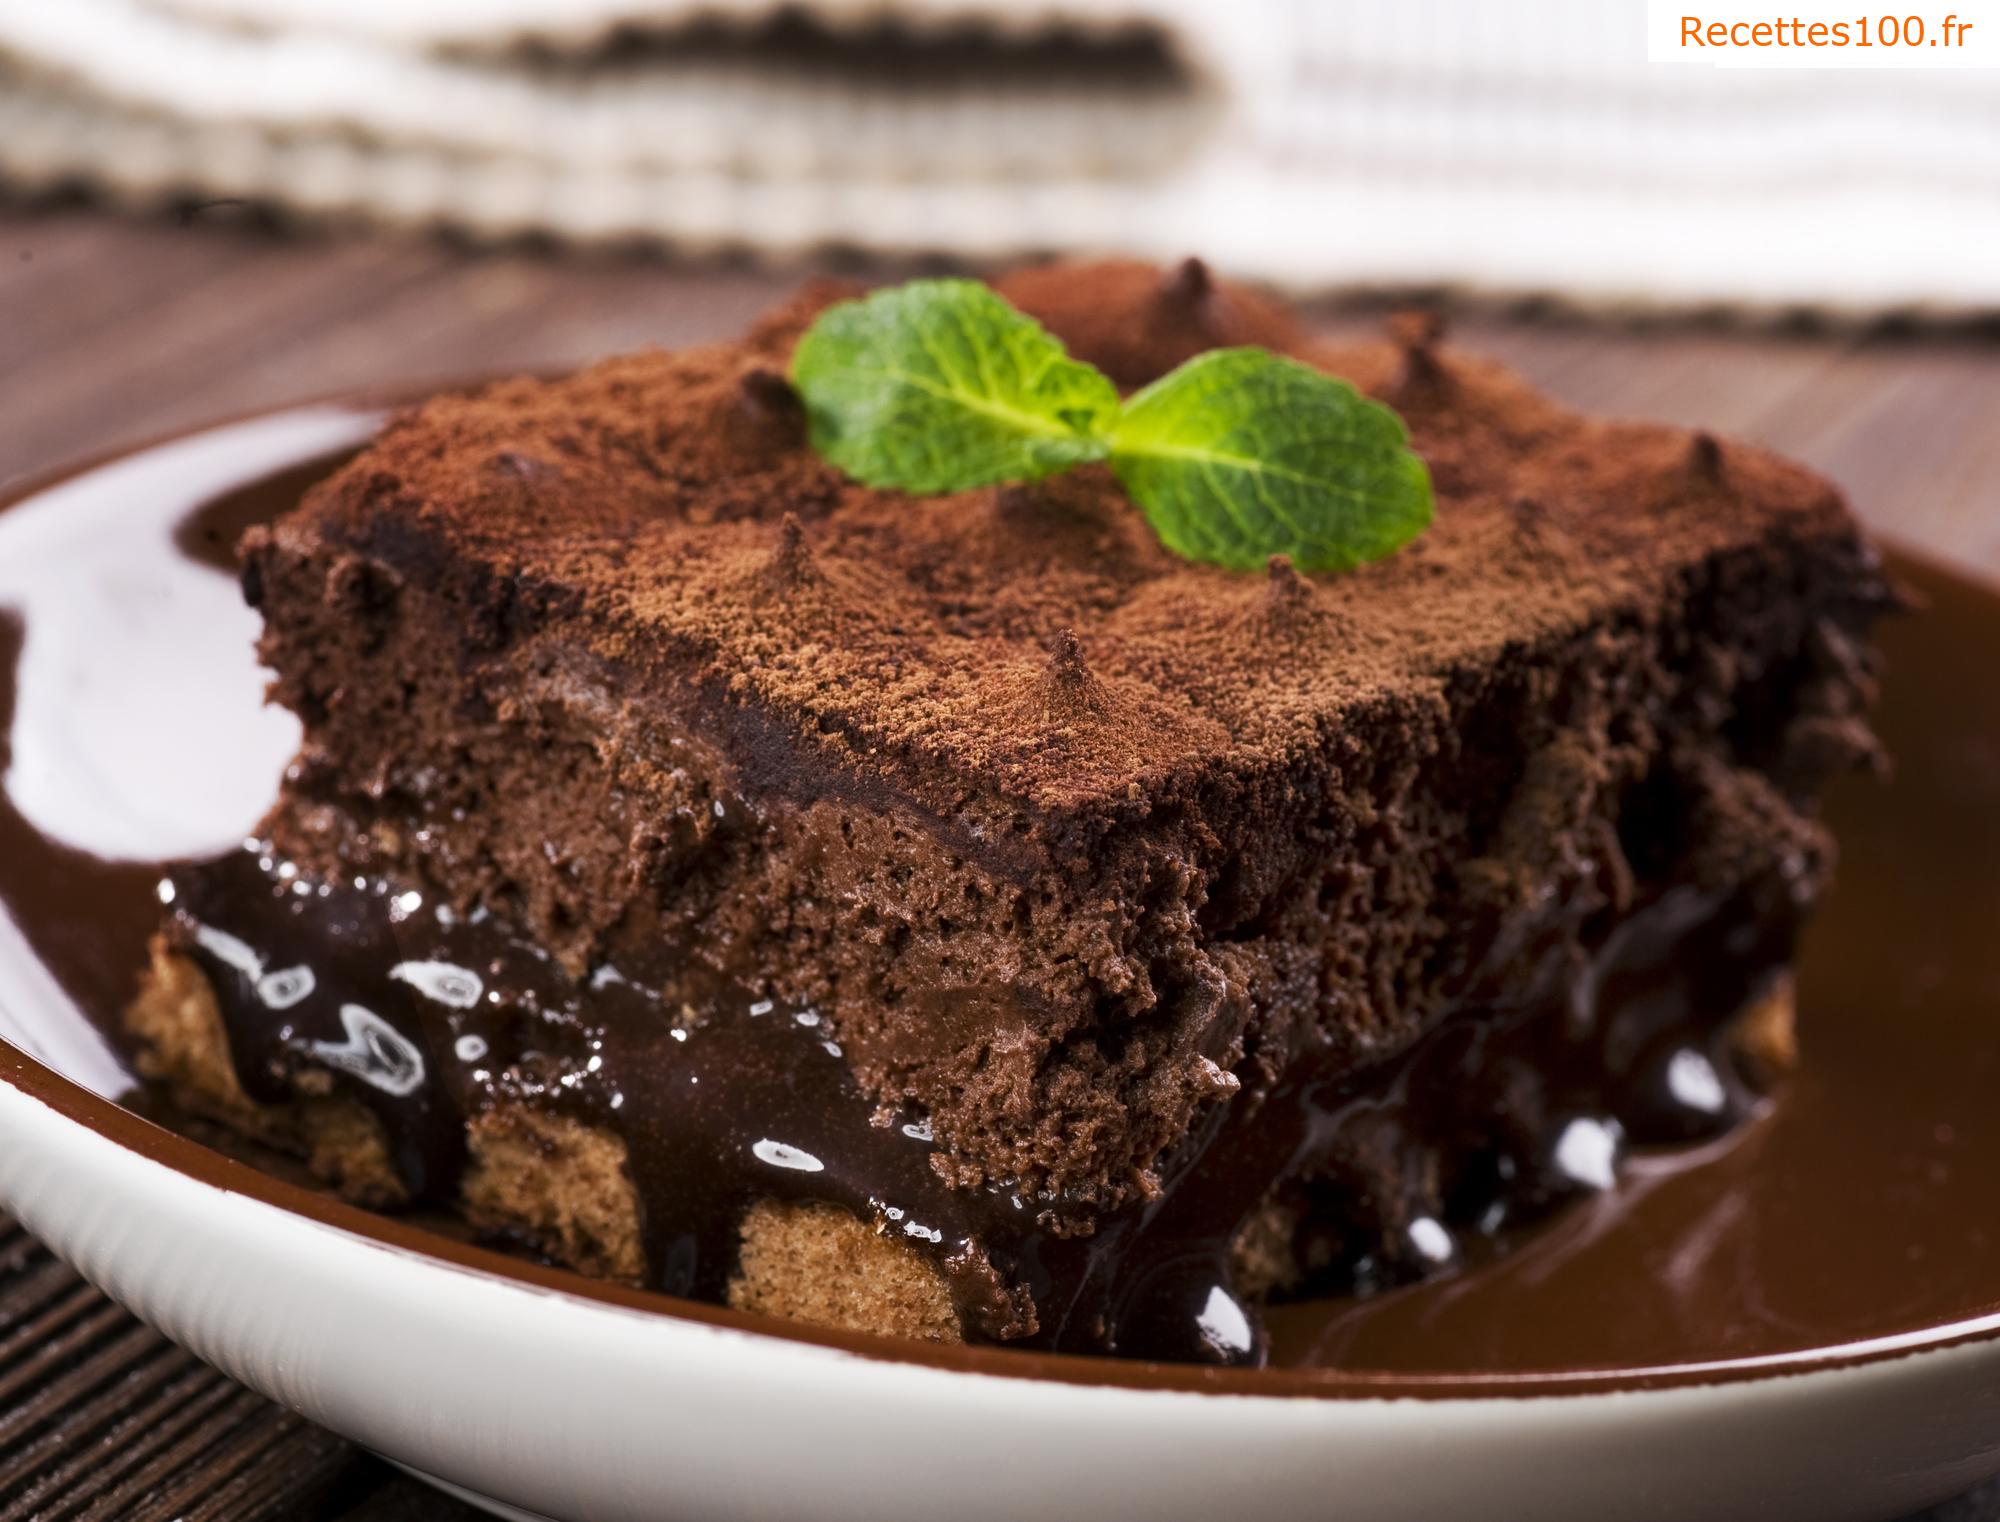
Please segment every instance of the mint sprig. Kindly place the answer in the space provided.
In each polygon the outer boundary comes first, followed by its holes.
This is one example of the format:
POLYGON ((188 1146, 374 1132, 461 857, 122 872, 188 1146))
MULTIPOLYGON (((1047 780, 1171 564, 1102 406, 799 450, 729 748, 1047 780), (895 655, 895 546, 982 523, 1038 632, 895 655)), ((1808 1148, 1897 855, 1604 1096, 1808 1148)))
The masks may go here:
POLYGON ((1120 407, 1116 389, 1100 371, 1069 358, 1058 340, 987 287, 968 280, 921 280, 833 306, 817 319, 794 353, 793 380, 806 404, 811 444, 825 459, 867 484, 923 493, 950 492, 998 482, 1034 480, 1107 455, 1107 432, 1120 407))
POLYGON ((970 280, 922 280, 829 307, 805 333, 794 355, 791 375, 806 408, 811 444, 831 463, 868 485, 929 494, 1037 478, 1104 459, 1167 547, 1189 558, 1247 571, 1282 553, 1306 571, 1345 570, 1395 551, 1429 526, 1434 508, 1430 478, 1396 413, 1315 369, 1257 348, 1221 349, 1199 355, 1124 402, 1103 373, 1068 356, 1058 340, 988 287, 970 280))
POLYGON ((1130 398, 1113 427, 1111 467, 1167 546, 1186 557, 1245 570, 1262 566, 1271 554, 1284 553, 1302 570, 1343 570, 1388 555, 1423 531, 1432 520, 1433 496, 1427 468, 1407 446, 1408 433, 1396 413, 1307 365, 1254 348, 1232 348, 1201 353, 1130 398))

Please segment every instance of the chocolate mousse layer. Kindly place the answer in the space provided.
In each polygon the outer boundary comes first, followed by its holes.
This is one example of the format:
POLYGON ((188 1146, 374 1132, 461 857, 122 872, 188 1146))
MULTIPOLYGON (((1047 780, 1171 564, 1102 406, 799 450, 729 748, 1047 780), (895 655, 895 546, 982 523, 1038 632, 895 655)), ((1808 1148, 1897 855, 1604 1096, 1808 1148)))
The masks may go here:
POLYGON ((242 553, 277 698, 304 721, 305 747, 254 850, 177 872, 155 980, 133 1015, 163 1078, 295 1143, 371 1198, 446 1200, 586 1267, 784 1310, 787 1282, 826 1299, 848 1221, 920 1331, 1127 1353, 1255 1358, 1257 1294, 1351 1288, 1438 1266, 1575 1189, 1607 1183, 1620 1146, 1724 1126, 1785 1058, 1784 972, 1832 857, 1814 807, 1832 775, 1871 760, 1869 621, 1890 601, 1874 558, 1828 484, 1760 451, 1666 428, 1578 418, 1417 326, 1382 344, 1316 344, 1281 307, 1185 268, 1102 265, 1027 272, 1000 287, 1126 386, 1214 344, 1262 342, 1343 375, 1400 411, 1439 491, 1434 529, 1398 555, 1345 576, 1235 575, 1166 552, 1106 473, 923 500, 856 486, 812 455, 783 372, 802 325, 839 290, 813 288, 737 343, 609 360, 559 382, 513 381, 413 409, 242 553), (408 967, 474 974, 481 1002, 458 1008, 408 967), (275 1009, 262 980, 308 968, 314 989, 275 1009))

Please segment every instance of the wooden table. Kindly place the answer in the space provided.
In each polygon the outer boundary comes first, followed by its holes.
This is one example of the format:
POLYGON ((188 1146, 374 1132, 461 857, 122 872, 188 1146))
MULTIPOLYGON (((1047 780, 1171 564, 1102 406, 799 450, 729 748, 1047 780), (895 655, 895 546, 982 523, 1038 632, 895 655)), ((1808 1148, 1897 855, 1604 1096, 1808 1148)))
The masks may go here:
MULTIPOLYGON (((798 276, 738 266, 671 267, 643 255, 566 259, 535 251, 480 252, 415 238, 287 239, 228 207, 145 223, 117 221, 78 208, 0 209, 0 481, 221 415, 356 387, 555 366, 646 343, 670 345, 730 333, 798 276)), ((0 1220, 0 1522, 61 1518, 108 1522, 459 1522, 474 1515, 212 1372, 123 1315, 7 1223, 0 1220)), ((1617 327, 1485 312, 1456 317, 1455 340, 1505 358, 1555 395, 1590 410, 1661 418, 1751 438, 1807 460, 1844 484, 1868 521, 1932 552, 2000 572, 2000 334, 1745 332, 1723 326, 1617 327)), ((2000 1485, 1930 1513, 1929 1522, 2000 1522, 2000 1485)), ((1379 315, 1329 308, 1330 326, 1379 322, 1379 315)))

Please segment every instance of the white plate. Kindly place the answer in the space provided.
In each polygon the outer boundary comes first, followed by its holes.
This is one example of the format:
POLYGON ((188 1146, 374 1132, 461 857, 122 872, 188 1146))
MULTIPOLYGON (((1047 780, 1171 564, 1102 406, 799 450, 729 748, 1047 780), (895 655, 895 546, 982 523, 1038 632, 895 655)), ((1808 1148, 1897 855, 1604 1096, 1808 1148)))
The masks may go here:
MULTIPOLYGON (((447 1241, 275 1180, 153 1126, 110 1102, 123 1082, 115 1061, 5 919, 0 921, 0 1107, 0 1202, 81 1272, 176 1341, 303 1415, 508 1514, 607 1522, 719 1518, 1071 1517, 1436 1519, 1470 1515, 1592 1522, 1667 1517, 1888 1519, 2000 1472, 2000 1316, 1984 1315, 1765 1363, 1606 1376, 1399 1379, 1160 1368, 814 1333, 575 1278, 447 1241)), ((0 606, 32 604, 10 798, 46 829, 97 849, 146 855, 207 849, 238 836, 262 809, 293 738, 283 718, 258 718, 249 618, 225 578, 199 569, 161 579, 158 543, 188 506, 242 476, 256 451, 272 466, 360 437, 372 414, 324 406, 210 430, 92 469, 0 516, 0 606), (186 750, 159 738, 188 717, 211 743, 186 750), (138 719, 159 725, 149 746, 128 743, 138 719), (232 737, 228 767, 217 768, 217 726, 232 737)))

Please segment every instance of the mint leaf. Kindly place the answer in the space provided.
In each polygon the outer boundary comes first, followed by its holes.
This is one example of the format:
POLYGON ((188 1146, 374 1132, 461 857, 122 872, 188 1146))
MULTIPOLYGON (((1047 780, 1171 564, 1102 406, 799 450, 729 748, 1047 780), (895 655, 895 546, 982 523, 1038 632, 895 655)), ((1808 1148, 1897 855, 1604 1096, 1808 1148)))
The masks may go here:
POLYGON ((811 445, 826 459, 865 484, 919 493, 953 492, 996 482, 1033 480, 1103 456, 1120 400, 1109 380, 1093 368, 1070 359, 1056 338, 980 282, 943 279, 916 281, 827 309, 800 340, 792 362, 792 378, 806 408, 811 445))
POLYGON ((1385 556, 1423 531, 1432 520, 1433 496, 1427 468, 1407 446, 1408 434, 1396 413, 1319 371, 1258 348, 1235 348, 1202 353, 1129 399, 1112 435, 1111 467, 1167 546, 1190 558, 1248 570, 1283 552, 1303 571, 1343 570, 1385 556))

